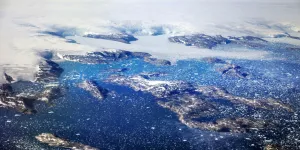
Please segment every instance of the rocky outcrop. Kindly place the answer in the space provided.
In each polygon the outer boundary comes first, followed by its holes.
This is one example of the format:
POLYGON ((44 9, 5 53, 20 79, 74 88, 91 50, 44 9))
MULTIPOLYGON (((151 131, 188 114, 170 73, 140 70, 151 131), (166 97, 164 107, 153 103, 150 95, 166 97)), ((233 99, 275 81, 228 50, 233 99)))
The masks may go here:
POLYGON ((227 62, 221 59, 213 57, 205 57, 207 58, 203 58, 202 60, 208 63, 215 64, 227 64, 227 62))
POLYGON ((121 50, 118 50, 114 51, 105 51, 88 53, 85 55, 65 55, 61 56, 61 58, 66 60, 89 64, 104 64, 112 62, 117 61, 135 58, 139 58, 150 57, 151 55, 147 53, 133 52, 125 51, 121 50))
POLYGON ((21 97, 15 94, 17 93, 14 92, 12 87, 11 84, 4 84, 0 86, 0 107, 5 108, 11 108, 21 112, 28 113, 35 113, 36 111, 33 104, 35 100, 36 99, 30 98, 21 97))
POLYGON ((206 48, 211 49, 219 45, 230 44, 235 44, 248 47, 254 48, 263 47, 267 42, 267 41, 257 37, 251 36, 234 37, 232 36, 227 37, 227 38, 220 35, 213 36, 202 34, 196 34, 192 35, 176 36, 169 38, 169 41, 175 43, 184 44, 187 46, 195 46, 199 48, 206 48))
POLYGON ((182 123, 190 127, 221 132, 249 132, 253 129, 269 128, 272 124, 265 120, 259 120, 251 118, 245 118, 236 116, 232 116, 220 118, 221 108, 226 107, 230 107, 233 111, 237 105, 242 105, 254 109, 260 109, 266 111, 280 111, 293 112, 292 108, 273 99, 249 99, 232 95, 224 89, 211 86, 202 86, 198 87, 188 83, 179 81, 154 81, 139 75, 128 77, 118 75, 118 76, 115 75, 110 77, 107 81, 121 85, 130 87, 137 91, 141 91, 149 93, 156 97, 159 105, 176 113, 182 123), (227 105, 222 101, 226 101, 233 104, 231 105, 227 105))
POLYGON ((13 93, 13 89, 11 85, 12 84, 6 83, 4 84, 0 84, 0 94, 5 95, 9 95, 13 93))
POLYGON ((144 73, 140 73, 139 76, 143 77, 144 79, 148 79, 156 77, 164 76, 168 74, 164 73, 158 72, 142 72, 144 73))
POLYGON ((239 45, 244 47, 255 48, 260 48, 265 47, 268 42, 268 41, 262 39, 258 37, 251 36, 247 36, 237 37, 229 36, 228 38, 231 42, 231 44, 234 44, 239 45))
POLYGON ((242 97, 235 96, 231 94, 227 91, 225 89, 212 86, 200 86, 202 87, 197 87, 195 91, 196 91, 200 93, 205 96, 206 96, 207 99, 221 99, 229 101, 235 104, 242 104, 256 108, 271 110, 283 109, 289 111, 289 112, 293 112, 293 109, 290 107, 279 102, 275 100, 270 98, 268 99, 258 100, 260 99, 249 99, 242 97))
POLYGON ((85 37, 98 39, 102 39, 115 41, 124 43, 129 44, 131 43, 129 42, 135 41, 139 40, 138 39, 131 35, 125 34, 113 34, 109 35, 93 34, 87 34, 83 36, 85 37))
POLYGON ((142 59, 146 62, 157 65, 169 65, 172 63, 169 61, 160 59, 152 58, 151 59, 151 55, 149 53, 137 52, 133 52, 121 50, 117 50, 113 51, 105 51, 88 53, 85 55, 60 55, 60 58, 66 60, 70 61, 74 61, 87 64, 105 64, 117 61, 126 60, 136 58, 142 59))
POLYGON ((13 79, 9 75, 5 74, 7 79, 9 83, 1 85, 0 88, 0 107, 13 109, 17 111, 22 112, 26 114, 32 114, 37 112, 35 105, 40 102, 52 103, 52 100, 60 98, 62 96, 61 87, 56 83, 59 77, 63 70, 58 64, 50 60, 44 60, 39 64, 39 69, 40 69, 36 75, 36 82, 24 81, 19 81, 12 83, 10 83, 13 79), (16 89, 14 89, 17 88, 17 92, 16 89))
POLYGON ((228 39, 230 39, 232 41, 248 41, 263 42, 269 42, 265 40, 258 37, 250 36, 245 36, 239 37, 229 36, 228 39))
POLYGON ((171 65, 171 62, 167 60, 160 59, 154 58, 146 57, 145 56, 144 61, 155 65, 171 65))
MULTIPOLYGON (((286 33, 284 34, 278 34, 272 37, 275 38, 283 38, 284 37, 293 39, 300 40, 300 37, 289 35, 291 34, 286 33)), ((299 32, 299 31, 298 30, 298 32, 299 32)))
POLYGON ((190 126, 195 128, 199 128, 203 130, 208 130, 222 132, 226 132, 243 133, 247 133, 253 131, 262 129, 264 130, 267 128, 269 128, 273 125, 271 125, 267 122, 263 120, 258 120, 243 118, 222 118, 224 119, 219 119, 214 122, 204 123, 193 121, 191 121, 187 124, 190 126))
POLYGON ((60 138, 50 133, 43 133, 34 137, 39 141, 39 142, 47 144, 52 147, 60 148, 64 148, 74 150, 99 150, 98 148, 90 147, 92 146, 81 144, 83 143, 72 142, 65 139, 60 138))
POLYGON ((50 87, 46 87, 42 92, 38 94, 38 98, 36 99, 47 102, 48 103, 53 103, 51 102, 55 99, 57 99, 63 96, 63 93, 61 87, 57 86, 48 86, 50 87))
POLYGON ((117 73, 126 72, 130 70, 131 69, 127 68, 122 68, 118 69, 109 69, 109 71, 114 72, 119 72, 117 73))
POLYGON ((227 76, 239 78, 245 78, 249 77, 250 74, 242 71, 242 67, 238 66, 239 65, 232 64, 221 59, 212 57, 206 57, 201 60, 211 64, 214 64, 216 69, 215 70, 220 73, 224 76, 227 76))
POLYGON ((240 97, 236 97, 232 95, 226 95, 223 97, 219 97, 211 96, 211 94, 205 93, 187 92, 189 93, 175 94, 164 99, 158 100, 158 104, 163 107, 168 109, 174 112, 178 115, 179 120, 184 124, 192 128, 198 128, 203 130, 207 130, 221 132, 227 132, 244 133, 251 132, 257 130, 264 130, 269 129, 274 127, 270 121, 266 120, 259 120, 251 118, 244 118, 231 116, 227 116, 227 118, 216 119, 219 117, 215 117, 221 113, 220 107, 223 107, 221 103, 214 103, 213 100, 217 99, 221 99, 235 103, 246 105, 255 108, 271 110, 267 106, 274 108, 273 112, 278 110, 283 109, 288 111, 292 111, 290 108, 280 103, 278 104, 283 107, 277 106, 277 102, 269 104, 261 103, 260 101, 247 99, 240 97), (258 101, 256 105, 251 102, 253 102, 258 101), (246 102, 242 101, 246 99, 246 102), (240 99, 236 101, 236 99, 240 99))
POLYGON ((36 82, 42 82, 47 83, 52 82, 56 82, 64 70, 56 63, 50 60, 44 59, 46 60, 41 61, 39 65, 39 70, 36 75, 36 82))
POLYGON ((206 48, 211 49, 219 44, 226 44, 230 43, 230 40, 219 35, 215 36, 211 36, 203 34, 193 34, 195 35, 190 35, 178 36, 170 37, 169 40, 171 42, 177 43, 184 44, 187 46, 195 46, 201 48, 206 48))
POLYGON ((102 100, 106 98, 107 96, 108 90, 103 88, 104 87, 99 86, 95 81, 91 81, 85 80, 87 81, 84 81, 78 85, 81 88, 87 91, 94 97, 100 100, 102 100))
POLYGON ((227 65, 222 65, 222 66, 217 68, 216 70, 222 74, 222 75, 241 78, 246 78, 249 74, 245 72, 243 72, 241 71, 241 67, 237 65, 231 64, 225 64, 227 65))
POLYGON ((22 112, 26 109, 25 105, 22 99, 16 97, 6 96, 0 95, 0 107, 5 108, 11 108, 16 110, 22 112))
POLYGON ((20 112, 27 114, 32 114, 37 113, 37 111, 35 107, 36 104, 41 102, 45 102, 49 104, 55 99, 59 99, 62 95, 61 88, 57 86, 53 87, 50 86, 45 88, 40 91, 30 92, 26 92, 20 93, 14 92, 12 86, 9 84, 5 84, 7 85, 1 86, 0 97, 0 107, 13 109, 20 112))
POLYGON ((268 144, 266 145, 265 145, 263 150, 285 150, 278 144, 268 144))
POLYGON ((10 76, 8 74, 4 73, 4 76, 7 82, 10 83, 15 80, 10 76))
POLYGON ((116 83, 122 85, 128 86, 132 88, 137 91, 149 92, 150 93, 155 96, 160 98, 164 97, 168 97, 170 95, 177 93, 181 93, 185 91, 194 90, 194 88, 191 84, 179 81, 172 81, 174 82, 166 81, 154 81, 145 79, 143 76, 139 75, 128 77, 123 76, 119 75, 113 75, 106 80, 110 82, 116 83))

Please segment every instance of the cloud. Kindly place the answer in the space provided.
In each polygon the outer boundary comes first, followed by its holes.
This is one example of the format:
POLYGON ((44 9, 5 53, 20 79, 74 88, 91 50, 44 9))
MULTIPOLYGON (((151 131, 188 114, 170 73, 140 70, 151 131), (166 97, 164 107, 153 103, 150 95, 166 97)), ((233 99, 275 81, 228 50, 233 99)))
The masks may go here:
MULTIPOLYGON (((254 25, 253 27, 243 24, 249 20, 264 20, 281 23, 294 24, 293 28, 295 31, 300 23, 299 13, 299 6, 300 2, 296 0, 283 1, 277 0, 241 0, 154 0, 62 0, 42 0, 44 1, 30 0, 23 1, 15 0, 1 0, 0 9, 0 70, 8 70, 9 66, 34 68, 23 78, 33 77, 31 72, 34 72, 40 58, 36 55, 38 51, 42 51, 49 49, 54 51, 83 52, 92 51, 97 49, 97 47, 72 43, 68 43, 65 39, 51 35, 41 33, 43 32, 63 27, 68 35, 79 35, 90 32, 111 34, 109 33, 120 32, 141 35, 181 34, 197 32, 201 32, 209 34, 244 34, 242 29, 247 29, 248 33, 257 33, 261 34, 263 30, 258 30, 254 25)), ((12 76, 18 76, 16 71, 12 76)), ((164 51, 165 56, 169 51, 164 51)), ((271 28, 264 31, 271 31, 271 28)), ((19 71, 21 75, 23 71, 19 71)), ((25 71, 24 74, 29 72, 25 71)))

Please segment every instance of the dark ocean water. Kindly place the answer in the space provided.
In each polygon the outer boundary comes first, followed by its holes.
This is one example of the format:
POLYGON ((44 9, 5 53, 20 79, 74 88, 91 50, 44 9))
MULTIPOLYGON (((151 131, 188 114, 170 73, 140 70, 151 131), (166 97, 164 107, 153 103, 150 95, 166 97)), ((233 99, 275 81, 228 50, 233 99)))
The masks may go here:
POLYGON ((249 139, 251 135, 244 135, 225 133, 208 132, 189 128, 179 122, 177 116, 172 112, 159 106, 153 96, 149 94, 141 92, 137 92, 127 87, 115 85, 105 82, 105 79, 112 74, 116 74, 113 69, 129 68, 127 72, 116 73, 128 76, 138 74, 144 72, 158 72, 167 74, 153 79, 171 81, 180 80, 192 83, 196 85, 212 85, 225 88, 234 95, 242 96, 252 98, 260 98, 273 97, 292 104, 296 107, 296 112, 299 112, 299 94, 296 90, 300 89, 300 67, 300 63, 287 62, 280 60, 261 61, 237 60, 231 61, 243 67, 242 69, 252 74, 250 79, 239 79, 221 76, 215 69, 215 65, 196 60, 178 61, 175 65, 169 66, 155 66, 138 59, 133 59, 107 64, 90 65, 71 62, 61 62, 60 65, 65 70, 60 79, 60 84, 66 89, 64 97, 54 101, 53 106, 41 105, 37 106, 38 113, 34 115, 24 115, 12 110, 4 109, 0 109, 1 133, 0 141, 2 149, 14 149, 16 145, 20 149, 56 149, 40 143, 33 137, 42 133, 52 133, 62 138, 103 149, 256 149, 258 145, 252 145, 256 139, 249 139), (98 100, 93 97, 87 92, 77 87, 77 84, 86 79, 94 79, 97 83, 111 92, 105 100, 98 100))

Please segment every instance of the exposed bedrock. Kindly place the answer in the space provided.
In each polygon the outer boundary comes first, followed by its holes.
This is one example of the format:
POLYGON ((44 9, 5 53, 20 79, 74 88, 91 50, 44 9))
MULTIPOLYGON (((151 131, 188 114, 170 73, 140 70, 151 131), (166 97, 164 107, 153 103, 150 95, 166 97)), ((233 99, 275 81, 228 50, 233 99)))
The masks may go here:
POLYGON ((61 74, 64 70, 56 63, 50 60, 44 59, 46 60, 41 61, 39 65, 39 70, 36 75, 36 82, 43 82, 47 83, 52 82, 56 82, 60 76, 61 74))
POLYGON ((202 59, 204 61, 208 63, 215 64, 227 64, 227 62, 221 59, 213 57, 206 57, 202 59))
POLYGON ((156 65, 171 65, 171 62, 167 60, 158 59, 156 58, 152 58, 150 54, 149 53, 139 52, 133 52, 122 50, 116 50, 114 51, 108 51, 94 52, 88 53, 85 55, 60 55, 60 59, 61 58, 65 60, 78 62, 88 64, 105 64, 117 61, 132 59, 137 58, 142 59, 146 62, 156 65))
POLYGON ((171 62, 167 60, 154 58, 146 57, 144 59, 145 62, 151 63, 149 64, 160 65, 171 65, 171 62))
MULTIPOLYGON (((35 105, 38 103, 44 103, 51 104, 53 100, 60 98, 62 95, 61 88, 59 87, 47 87, 47 88, 40 90, 42 91, 32 92, 24 92, 20 93, 14 92, 1 92, 0 95, 0 107, 14 109, 14 110, 28 114, 32 114, 37 112, 35 105)), ((12 89, 12 86, 8 88, 12 89)))
POLYGON ((219 45, 230 44, 234 44, 242 46, 244 46, 252 48, 257 48, 264 47, 268 42, 258 37, 250 36, 235 37, 231 36, 227 37, 227 38, 220 35, 213 36, 202 34, 195 34, 191 35, 177 36, 171 37, 170 36, 169 41, 175 43, 183 44, 187 46, 195 46, 199 48, 206 48, 211 49, 219 45))
POLYGON ((94 81, 88 80, 86 80, 84 81, 78 85, 81 88, 87 91, 94 97, 100 100, 102 100, 106 98, 108 93, 108 90, 104 88, 99 85, 94 81))
POLYGON ((137 91, 149 92, 150 93, 158 98, 167 97, 173 94, 178 93, 182 93, 183 91, 194 90, 194 88, 191 84, 179 81, 154 81, 146 79, 145 79, 144 75, 137 75, 129 77, 127 77, 119 75, 111 75, 107 80, 107 81, 115 83, 122 85, 128 86, 132 88, 137 91))
POLYGON ((260 108, 264 109, 271 110, 283 109, 290 112, 293 112, 293 109, 287 105, 283 104, 276 100, 270 98, 268 99, 248 99, 243 97, 235 96, 231 94, 223 88, 220 88, 212 86, 199 86, 201 87, 197 87, 196 90, 197 91, 203 95, 210 99, 224 99, 236 104, 241 103, 239 104, 243 104, 256 108, 260 108))
POLYGON ((32 114, 37 112, 35 107, 37 104, 44 103, 51 104, 53 100, 57 99, 62 97, 62 87, 59 86, 57 82, 59 77, 63 71, 58 64, 50 60, 44 60, 40 63, 38 72, 36 75, 36 82, 24 81, 17 81, 13 83, 10 83, 13 79, 9 75, 5 74, 4 75, 7 79, 9 83, 8 83, 0 85, 0 107, 14 109, 14 110, 28 114, 32 114))
POLYGON ((201 48, 207 48, 211 49, 219 44, 227 44, 231 42, 231 41, 226 38, 225 38, 220 35, 215 36, 211 36, 203 34, 193 34, 195 35, 190 35, 178 36, 170 37, 169 40, 171 42, 183 44, 187 46, 195 46, 201 48))
POLYGON ((113 34, 109 35, 97 34, 87 34, 83 36, 85 37, 98 39, 102 39, 115 41, 124 43, 129 44, 131 43, 129 42, 135 41, 139 40, 138 39, 131 35, 125 34, 113 34))
POLYGON ((47 144, 52 147, 59 148, 64 148, 74 150, 100 150, 97 148, 91 147, 91 146, 80 143, 74 142, 61 138, 57 137, 54 135, 50 133, 43 133, 34 137, 39 141, 39 142, 47 144))
POLYGON ((217 68, 216 70, 222 74, 222 75, 241 78, 245 78, 250 74, 241 71, 241 67, 237 65, 231 64, 225 64, 227 65, 223 65, 217 68))
POLYGON ((190 127, 203 129, 204 130, 210 130, 222 132, 250 132, 251 129, 260 129, 264 128, 266 129, 272 125, 274 125, 267 120, 241 117, 235 116, 231 116, 229 111, 226 114, 228 116, 221 116, 221 107, 228 107, 233 110, 242 105, 250 108, 269 112, 276 111, 293 112, 292 108, 274 99, 249 99, 242 97, 232 95, 224 89, 212 86, 195 86, 186 82, 176 81, 163 81, 151 80, 139 75, 128 77, 117 75, 113 75, 106 81, 130 87, 137 91, 141 91, 149 93, 156 97, 158 104, 165 108, 169 109, 178 115, 180 121, 190 127), (222 102, 226 101, 233 104, 229 106, 222 102))
POLYGON ((216 71, 220 73, 220 74, 224 76, 228 76, 238 78, 245 78, 249 77, 250 74, 246 72, 244 72, 242 67, 238 65, 234 64, 232 64, 221 59, 213 57, 206 57, 201 60, 211 64, 214 64, 215 68, 216 71))

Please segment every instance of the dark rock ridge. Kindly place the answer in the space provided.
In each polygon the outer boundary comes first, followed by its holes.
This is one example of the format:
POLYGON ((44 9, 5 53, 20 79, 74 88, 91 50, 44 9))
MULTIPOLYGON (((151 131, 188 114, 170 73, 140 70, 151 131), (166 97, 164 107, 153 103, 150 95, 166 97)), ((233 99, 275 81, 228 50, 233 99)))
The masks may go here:
POLYGON ((33 114, 37 112, 36 108, 35 110, 35 105, 39 103, 44 103, 51 104, 54 99, 59 99, 62 95, 61 89, 62 88, 53 86, 53 87, 50 86, 45 88, 40 91, 34 92, 35 93, 26 92, 20 93, 14 92, 12 86, 9 84, 4 84, 6 85, 1 85, 0 96, 0 107, 5 108, 10 108, 26 114, 33 114))
POLYGON ((109 69, 109 71, 114 72, 119 72, 117 73, 126 72, 130 70, 131 69, 127 68, 122 68, 118 69, 109 69))
POLYGON ((273 99, 262 100, 258 99, 249 99, 232 95, 225 90, 220 88, 207 86, 202 86, 198 87, 188 83, 179 81, 161 81, 149 80, 139 75, 128 77, 118 75, 118 76, 115 75, 108 78, 107 82, 110 82, 131 87, 135 90, 150 93, 157 98, 159 105, 174 112, 179 116, 179 120, 186 125, 193 128, 197 128, 205 130, 210 130, 222 132, 249 132, 253 129, 269 128, 272 124, 265 120, 257 120, 257 119, 234 116, 228 111, 226 116, 222 116, 223 113, 220 108, 227 107, 233 110, 235 110, 237 106, 242 105, 254 109, 259 109, 265 111, 280 111, 293 112, 292 108, 273 99), (205 118, 215 118, 214 121, 205 121, 205 118), (223 103, 225 101, 232 104, 230 107, 223 103))
POLYGON ((207 58, 203 58, 202 60, 209 63, 217 65, 215 70, 225 76, 228 76, 240 78, 247 78, 250 74, 242 71, 242 67, 239 66, 234 64, 229 63, 221 59, 212 57, 205 57, 207 58))
POLYGON ((54 55, 52 51, 50 50, 44 50, 46 51, 42 51, 38 53, 38 55, 47 60, 51 60, 52 59, 54 55))
POLYGON ((169 40, 171 42, 184 44, 187 46, 195 46, 201 48, 208 48, 210 49, 218 45, 219 44, 227 44, 231 42, 231 41, 226 38, 225 38, 220 35, 215 36, 211 36, 203 34, 196 34, 192 35, 178 36, 170 37, 169 40))
MULTIPOLYGON (((0 85, 0 107, 5 108, 10 108, 28 114, 36 113, 35 105, 39 103, 46 103, 51 104, 54 99, 58 99, 62 96, 62 92, 61 88, 57 83, 59 77, 63 70, 58 64, 50 60, 45 60, 39 64, 39 69, 40 69, 36 75, 36 82, 24 81, 19 81, 12 83, 8 83, 0 85)), ((8 74, 4 74, 8 81, 12 81, 13 80, 8 74)))
POLYGON ((58 86, 51 86, 44 88, 44 89, 41 93, 37 94, 37 99, 43 101, 44 101, 48 103, 53 103, 51 102, 55 99, 57 99, 63 96, 63 92, 61 88, 58 86))
POLYGON ((7 83, 5 84, 0 85, 0 90, 1 94, 8 95, 11 93, 13 93, 13 90, 11 84, 7 83))
POLYGON ((140 73, 139 76, 144 77, 142 78, 148 79, 156 77, 164 76, 168 74, 164 73, 158 72, 142 72, 144 73, 140 73))
POLYGON ((104 87, 99 86, 95 81, 84 80, 86 81, 84 81, 78 85, 81 88, 87 91, 94 97, 100 100, 102 100, 106 98, 108 93, 108 90, 103 88, 104 87))
POLYGON ((88 53, 85 55, 66 55, 60 56, 61 58, 66 60, 89 64, 94 64, 111 63, 111 62, 124 60, 136 58, 143 59, 147 62, 152 64, 159 65, 170 65, 171 63, 170 61, 153 58, 150 57, 152 56, 148 53, 140 52, 133 52, 121 50, 116 50, 114 51, 108 51, 94 52, 88 53))
POLYGON ((80 44, 78 42, 72 39, 66 39, 66 42, 69 43, 80 44))
POLYGON ((216 69, 219 72, 223 75, 235 77, 241 78, 245 78, 250 74, 241 71, 241 67, 237 65, 231 64, 225 64, 227 65, 222 65, 222 66, 216 69))
POLYGON ((12 87, 11 84, 2 84, 0 87, 0 107, 5 108, 11 108, 21 112, 34 113, 35 111, 34 107, 32 103, 33 103, 33 99, 29 98, 26 98, 17 96, 15 92, 14 92, 12 87))
POLYGON ((144 61, 155 65, 171 65, 171 62, 167 60, 160 59, 148 57, 146 57, 145 56, 144 61))
POLYGON ((139 40, 138 39, 131 35, 125 34, 113 34, 109 35, 93 34, 87 34, 83 36, 85 37, 98 39, 102 39, 115 41, 124 43, 129 44, 131 43, 129 42, 135 41, 139 40))
POLYGON ((281 38, 285 37, 294 39, 299 40, 300 40, 300 37, 289 35, 291 34, 286 33, 284 34, 278 34, 273 37, 276 38, 281 38))
POLYGON ((292 47, 286 48, 289 50, 296 50, 300 51, 300 48, 292 47))
POLYGON ((159 98, 167 97, 173 94, 177 93, 181 93, 185 91, 190 91, 194 90, 194 87, 190 84, 185 82, 177 81, 169 82, 171 81, 154 81, 146 79, 141 75, 132 76, 127 78, 127 77, 119 75, 112 75, 106 80, 109 82, 117 83, 118 84, 128 86, 132 88, 137 91, 149 92, 150 93, 155 96, 159 98))
POLYGON ((300 40, 300 37, 293 36, 289 35, 290 36, 286 36, 293 39, 300 40))
POLYGON ((227 91, 225 89, 212 86, 200 86, 196 88, 196 91, 200 93, 205 96, 209 99, 224 99, 231 102, 235 104, 244 104, 251 107, 264 109, 269 110, 276 110, 281 109, 286 110, 290 112, 293 112, 293 109, 290 107, 279 102, 275 100, 270 98, 261 100, 262 99, 249 99, 242 97, 235 96, 231 94, 227 91))
POLYGON ((62 58, 66 60, 73 61, 90 64, 94 64, 109 63, 111 62, 123 60, 135 58, 139 58, 150 57, 151 55, 147 53, 133 52, 125 51, 121 50, 117 50, 115 51, 110 51, 94 52, 88 53, 85 55, 67 55, 61 56, 62 58))
POLYGON ((211 49, 219 45, 228 44, 236 44, 249 47, 255 48, 264 46, 267 42, 267 41, 257 37, 249 36, 236 37, 230 36, 227 38, 224 37, 220 35, 213 36, 202 34, 192 34, 194 35, 190 35, 178 36, 170 37, 169 40, 170 42, 184 44, 187 46, 195 46, 201 48, 206 48, 211 49))
POLYGON ((228 38, 231 42, 229 43, 251 48, 260 48, 265 47, 268 42, 268 41, 262 39, 257 37, 249 36, 235 37, 229 36, 228 38))
POLYGON ((48 82, 46 83, 52 82, 56 82, 60 76, 61 74, 64 70, 56 63, 50 60, 46 60, 40 62, 39 66, 39 70, 36 75, 36 82, 48 82))
POLYGON ((221 59, 213 57, 206 57, 202 59, 203 61, 213 64, 227 64, 227 62, 221 59))
POLYGON ((72 142, 65 139, 60 138, 50 133, 43 133, 34 137, 39 141, 39 142, 47 144, 52 147, 60 148, 64 148, 74 150, 100 150, 97 148, 95 148, 88 145, 85 145, 81 143, 72 142))
POLYGON ((266 145, 265 145, 263 150, 284 150, 284 148, 281 148, 283 147, 278 144, 268 144, 266 145))
POLYGON ((237 41, 235 42, 244 41, 248 41, 263 42, 269 42, 265 40, 257 37, 251 36, 245 36, 239 37, 229 36, 228 39, 230 39, 232 41, 237 41))
POLYGON ((244 118, 225 118, 217 120, 215 122, 203 123, 193 121, 193 122, 188 125, 196 128, 200 126, 202 130, 203 129, 221 132, 226 132, 226 131, 238 133, 247 133, 251 131, 252 130, 257 130, 266 128, 270 128, 272 125, 263 120, 256 120, 244 118))
MULTIPOLYGON (((73 43, 77 44, 78 43, 74 40, 65 38, 68 36, 72 36, 76 35, 82 36, 76 32, 77 29, 73 28, 68 28, 54 27, 50 30, 38 32, 43 35, 48 35, 53 36, 59 38, 65 39, 67 43, 73 43)), ((129 44, 133 41, 135 41, 139 40, 132 35, 128 34, 111 34, 107 35, 103 34, 94 34, 90 33, 90 34, 81 35, 84 37, 92 38, 97 39, 102 39, 115 41, 124 43, 129 44)))
POLYGON ((10 83, 15 80, 10 76, 8 74, 4 73, 4 76, 7 82, 10 83))

